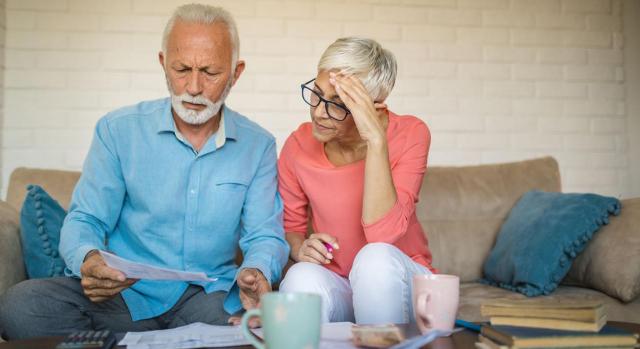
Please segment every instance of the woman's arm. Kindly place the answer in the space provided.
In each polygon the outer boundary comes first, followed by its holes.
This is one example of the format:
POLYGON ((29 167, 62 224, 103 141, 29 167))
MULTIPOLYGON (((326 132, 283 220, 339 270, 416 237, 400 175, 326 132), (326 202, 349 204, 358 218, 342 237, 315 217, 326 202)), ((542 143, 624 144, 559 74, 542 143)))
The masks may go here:
POLYGON ((397 195, 391 173, 384 118, 379 117, 386 112, 386 105, 374 102, 360 79, 352 75, 343 75, 330 72, 330 81, 335 87, 336 91, 351 113, 361 138, 367 143, 367 152, 365 162, 364 188, 362 218, 363 224, 370 224, 385 216, 394 206, 397 200, 397 195))
POLYGON ((411 218, 415 213, 415 205, 426 168, 427 156, 430 143, 430 135, 425 123, 417 123, 407 135, 407 141, 401 158, 392 170, 389 161, 389 154, 386 136, 386 128, 383 123, 384 119, 377 115, 379 108, 386 108, 385 104, 373 102, 361 81, 356 77, 330 73, 330 81, 335 87, 337 93, 351 112, 361 138, 367 142, 367 149, 364 184, 362 222, 367 242, 380 242, 393 243, 405 235, 411 218))
POLYGON ((290 256, 293 261, 298 262, 301 260, 297 257, 300 249, 305 239, 305 236, 299 233, 286 232, 285 237, 291 248, 290 252, 290 256))
POLYGON ((397 200, 397 193, 393 181, 390 167, 387 142, 385 137, 384 139, 375 142, 369 141, 367 145, 367 151, 365 163, 363 203, 362 220, 364 224, 370 224, 384 217, 394 206, 397 200))

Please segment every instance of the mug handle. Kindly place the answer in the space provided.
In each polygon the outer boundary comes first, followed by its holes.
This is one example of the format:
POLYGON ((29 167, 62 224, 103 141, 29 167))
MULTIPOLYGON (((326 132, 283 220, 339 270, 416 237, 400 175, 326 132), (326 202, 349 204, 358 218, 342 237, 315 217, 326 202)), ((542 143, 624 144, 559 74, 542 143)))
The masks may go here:
POLYGON ((250 343, 250 344, 259 349, 266 349, 264 341, 257 336, 250 330, 248 322, 251 318, 256 317, 261 318, 261 311, 257 308, 248 310, 242 317, 241 322, 241 329, 244 336, 250 343))
POLYGON ((431 328, 433 321, 433 315, 428 313, 426 307, 428 301, 430 297, 430 293, 426 292, 427 293, 420 293, 417 298, 417 306, 416 315, 417 313, 416 321, 422 326, 426 328, 431 328))

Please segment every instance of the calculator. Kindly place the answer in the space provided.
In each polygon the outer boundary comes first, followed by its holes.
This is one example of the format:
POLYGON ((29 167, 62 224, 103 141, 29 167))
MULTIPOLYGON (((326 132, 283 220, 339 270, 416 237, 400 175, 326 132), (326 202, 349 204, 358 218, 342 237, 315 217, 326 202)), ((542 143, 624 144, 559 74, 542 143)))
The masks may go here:
POLYGON ((60 343, 56 347, 56 349, 110 349, 115 344, 116 340, 115 336, 108 330, 103 330, 101 331, 76 331, 70 334, 60 343))

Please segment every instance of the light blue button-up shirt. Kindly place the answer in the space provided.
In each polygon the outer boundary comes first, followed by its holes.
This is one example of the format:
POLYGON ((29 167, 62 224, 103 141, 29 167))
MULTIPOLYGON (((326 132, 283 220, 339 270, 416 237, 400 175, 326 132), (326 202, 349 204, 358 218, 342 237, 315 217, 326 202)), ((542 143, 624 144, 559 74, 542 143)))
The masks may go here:
MULTIPOLYGON (((82 175, 74 191, 70 208, 61 232, 60 252, 67 265, 67 275, 80 276, 80 268, 87 253, 92 249, 109 250, 124 258, 157 266, 189 271, 200 271, 219 280, 214 282, 192 282, 203 287, 207 293, 220 290, 229 292, 224 304, 226 312, 235 313, 242 308, 235 279, 241 268, 258 268, 271 283, 278 281, 289 252, 282 226, 282 204, 277 194, 275 138, 263 128, 225 106, 220 128, 198 153, 178 132, 172 117, 170 98, 144 102, 109 113, 98 122, 91 147, 84 164, 82 175), (234 261, 239 246, 245 259, 239 268, 234 261)), ((188 286, 187 282, 141 280, 121 293, 134 320, 152 318, 169 310, 178 300, 188 286)))

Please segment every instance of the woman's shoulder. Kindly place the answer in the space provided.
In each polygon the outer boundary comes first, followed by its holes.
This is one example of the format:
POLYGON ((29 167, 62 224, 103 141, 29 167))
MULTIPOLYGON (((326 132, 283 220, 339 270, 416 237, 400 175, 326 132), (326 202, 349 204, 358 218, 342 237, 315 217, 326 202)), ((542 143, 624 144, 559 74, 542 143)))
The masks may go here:
POLYGON ((389 125, 392 129, 392 135, 403 137, 426 137, 430 138, 430 131, 428 126, 425 121, 414 115, 399 115, 389 111, 389 117, 390 121, 389 125))
POLYGON ((314 140, 312 133, 312 126, 310 122, 306 122, 301 124, 298 128, 291 133, 286 140, 282 150, 282 155, 292 155, 300 152, 307 153, 312 151, 314 144, 314 140))

